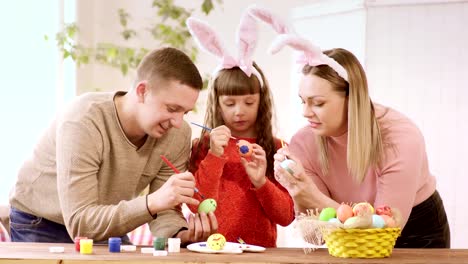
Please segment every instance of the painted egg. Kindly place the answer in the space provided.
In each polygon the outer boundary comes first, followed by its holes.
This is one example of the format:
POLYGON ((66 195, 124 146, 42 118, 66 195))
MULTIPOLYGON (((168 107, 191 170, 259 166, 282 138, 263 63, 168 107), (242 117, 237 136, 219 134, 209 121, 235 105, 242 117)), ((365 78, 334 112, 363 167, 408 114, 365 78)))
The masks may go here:
POLYGON ((290 159, 285 159, 285 160, 281 162, 280 166, 287 171, 292 175, 294 174, 294 172, 291 167, 291 165, 297 164, 296 163, 296 162, 290 159))
POLYGON ((251 156, 253 151, 252 145, 247 141, 245 140, 239 140, 237 143, 238 151, 241 157, 245 157, 246 158, 251 156))
POLYGON ((353 210, 352 210, 351 206, 350 206, 346 204, 342 204, 338 207, 337 212, 337 218, 343 223, 349 218, 353 216, 354 216, 353 210))
POLYGON ((385 222, 385 226, 389 228, 393 228, 398 226, 397 225, 396 221, 393 219, 394 218, 387 215, 379 215, 384 219, 385 222))
POLYGON ((387 215, 391 217, 393 216, 393 214, 391 208, 388 206, 381 206, 376 208, 376 214, 379 215, 387 215))
POLYGON ((215 234, 210 235, 207 240, 208 247, 214 250, 222 250, 224 247, 226 243, 226 239, 225 238, 222 234, 217 233, 213 233, 215 234))
POLYGON ((332 218, 335 218, 336 216, 336 211, 335 209, 331 207, 326 207, 328 208, 325 208, 321 211, 319 216, 319 220, 324 221, 328 221, 332 218))
POLYGON ((214 212, 216 210, 217 206, 216 200, 209 198, 204 200, 199 204, 198 209, 198 211, 199 213, 204 212, 207 214, 210 212, 214 212))
POLYGON ((347 219, 344 224, 344 228, 370 228, 372 225, 372 219, 371 215, 366 215, 368 216, 354 216, 347 219))
POLYGON ((336 218, 331 218, 327 221, 330 223, 337 224, 341 224, 340 220, 336 218))
POLYGON ((385 226, 385 220, 379 215, 374 215, 376 214, 372 215, 372 227, 375 228, 384 228, 385 226))
POLYGON ((370 215, 374 213, 374 209, 372 205, 366 202, 361 202, 363 203, 359 203, 353 206, 353 212, 355 216, 370 215))
POLYGON ((356 223, 358 220, 358 218, 354 216, 349 218, 344 222, 344 228, 355 228, 356 224, 356 223))

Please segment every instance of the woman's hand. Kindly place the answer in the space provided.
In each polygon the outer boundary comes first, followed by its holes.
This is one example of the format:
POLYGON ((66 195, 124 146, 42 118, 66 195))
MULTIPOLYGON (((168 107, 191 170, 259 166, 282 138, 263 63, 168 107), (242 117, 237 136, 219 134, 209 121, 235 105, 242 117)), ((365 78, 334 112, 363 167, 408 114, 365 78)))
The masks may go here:
POLYGON ((311 191, 319 191, 312 179, 306 175, 305 171, 301 163, 297 158, 290 154, 288 147, 283 147, 277 151, 277 152, 274 156, 275 161, 274 162, 275 179, 285 188, 287 189, 290 194, 293 198, 302 196, 311 191), (294 161, 288 165, 288 169, 282 168, 281 163, 286 159, 294 161))
POLYGON ((244 167, 249 178, 252 183, 257 189, 263 186, 266 182, 266 175, 265 177, 267 165, 266 158, 266 154, 262 147, 257 144, 251 144, 253 151, 251 156, 248 161, 245 157, 241 157, 241 162, 244 167))
POLYGON ((231 136, 231 132, 229 128, 224 125, 222 125, 211 130, 210 135, 210 152, 215 155, 219 157, 223 155, 224 153, 224 149, 228 144, 229 140, 231 136))
POLYGON ((293 199, 295 204, 296 211, 302 212, 306 212, 306 209, 310 209, 330 207, 338 208, 339 204, 328 196, 322 193, 313 180, 311 175, 307 175, 303 166, 299 159, 290 153, 288 147, 284 147, 276 151, 278 152, 274 155, 275 163, 274 161, 275 179, 284 187, 285 187, 293 199), (288 165, 288 169, 284 169, 281 164, 286 158, 295 162, 288 165))

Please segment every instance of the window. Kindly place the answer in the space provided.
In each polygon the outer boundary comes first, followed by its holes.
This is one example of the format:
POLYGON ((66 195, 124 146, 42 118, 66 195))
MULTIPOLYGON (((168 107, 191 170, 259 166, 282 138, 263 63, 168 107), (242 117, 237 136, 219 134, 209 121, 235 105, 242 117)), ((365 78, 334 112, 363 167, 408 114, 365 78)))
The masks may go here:
POLYGON ((55 42, 55 34, 59 29, 61 14, 74 13, 74 1, 66 1, 66 8, 73 9, 64 11, 64 0, 18 0, 14 1, 1 1, 0 6, 0 31, 2 35, 2 41, 0 45, 0 88, 2 101, 0 105, 0 120, 1 124, 0 137, 3 141, 0 148, 1 173, 0 180, 0 204, 7 204, 9 193, 16 180, 18 170, 26 158, 30 155, 37 140, 54 117, 57 107, 74 88, 74 70, 71 62, 62 64, 55 42), (64 75, 69 77, 65 86, 64 75), (47 42, 44 38, 45 34, 50 38, 47 42), (63 90, 66 85, 68 90, 63 90))

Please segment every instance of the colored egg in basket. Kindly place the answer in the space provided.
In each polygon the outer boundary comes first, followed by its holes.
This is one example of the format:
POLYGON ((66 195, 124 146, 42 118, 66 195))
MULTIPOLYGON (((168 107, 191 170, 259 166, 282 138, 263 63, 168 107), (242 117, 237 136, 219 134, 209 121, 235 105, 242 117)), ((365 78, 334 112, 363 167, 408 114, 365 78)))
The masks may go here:
MULTIPOLYGON (((320 227, 322 237, 325 241, 330 255, 343 258, 381 258, 390 256, 397 239, 401 232, 400 224, 401 222, 401 216, 398 211, 386 206, 377 207, 375 210, 372 205, 366 202, 358 203, 353 206, 342 204, 336 209, 330 207, 315 211, 310 210, 308 223, 316 227, 320 227)), ((308 229, 313 231, 313 228, 308 229)))

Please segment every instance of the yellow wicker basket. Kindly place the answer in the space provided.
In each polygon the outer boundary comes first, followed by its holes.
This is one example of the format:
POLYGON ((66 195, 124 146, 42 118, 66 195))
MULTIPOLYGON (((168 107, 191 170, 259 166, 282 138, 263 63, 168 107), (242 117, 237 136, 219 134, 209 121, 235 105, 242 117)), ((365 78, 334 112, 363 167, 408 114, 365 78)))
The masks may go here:
POLYGON ((330 230, 323 233, 324 238, 330 255, 337 257, 348 258, 380 258, 389 257, 391 254, 396 241, 401 232, 401 228, 384 228, 362 229, 343 229, 339 228, 330 230))

